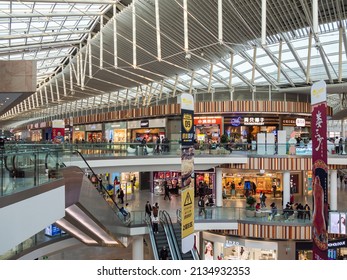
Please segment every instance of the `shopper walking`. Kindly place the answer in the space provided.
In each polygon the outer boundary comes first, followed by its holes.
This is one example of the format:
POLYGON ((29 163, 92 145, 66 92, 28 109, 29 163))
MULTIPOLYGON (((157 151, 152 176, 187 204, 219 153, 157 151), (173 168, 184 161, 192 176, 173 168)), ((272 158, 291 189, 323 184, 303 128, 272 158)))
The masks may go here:
POLYGON ((145 210, 146 216, 148 216, 150 218, 152 214, 152 207, 150 203, 149 202, 148 200, 145 206, 145 210))
POLYGON ((152 209, 153 215, 154 217, 158 217, 159 209, 159 205, 157 201, 153 206, 152 209))
POLYGON ((171 200, 170 191, 168 186, 167 181, 164 181, 164 199, 165 201, 167 197, 169 200, 171 200))

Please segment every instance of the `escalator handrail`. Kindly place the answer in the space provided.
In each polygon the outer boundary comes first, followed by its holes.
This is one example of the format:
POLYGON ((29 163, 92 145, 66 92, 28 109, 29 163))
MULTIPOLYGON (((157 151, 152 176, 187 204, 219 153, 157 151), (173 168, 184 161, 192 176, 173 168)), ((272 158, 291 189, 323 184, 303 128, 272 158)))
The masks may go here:
POLYGON ((169 214, 166 210, 160 210, 159 213, 160 221, 165 224, 166 224, 169 235, 168 237, 167 235, 168 240, 170 239, 169 243, 170 242, 172 243, 174 254, 177 260, 182 260, 182 258, 177 241, 177 238, 173 228, 173 226, 171 218, 169 214))
POLYGON ((159 260, 159 257, 157 245, 154 235, 152 224, 150 219, 151 218, 146 215, 145 219, 144 220, 148 227, 150 240, 151 242, 153 252, 155 261, 156 260, 159 260))
POLYGON ((102 182, 94 171, 88 163, 84 156, 78 150, 74 150, 82 159, 86 164, 89 169, 96 178, 98 178, 98 181, 99 185, 102 189, 102 191, 103 195, 107 195, 108 197, 112 202, 115 207, 116 211, 116 216, 120 219, 123 224, 128 225, 131 223, 131 213, 129 212, 126 217, 126 219, 122 219, 122 217, 124 217, 120 210, 121 209, 118 205, 117 203, 111 195, 109 195, 108 191, 102 182))
MULTIPOLYGON (((99 185, 103 187, 102 188, 104 192, 108 193, 107 189, 105 188, 104 184, 100 183, 101 182, 98 176, 97 175, 88 163, 84 156, 77 150, 74 150, 74 152, 75 152, 81 157, 88 167, 89 169, 96 178, 98 178, 99 184, 99 185)), ((116 202, 111 195, 110 197, 109 195, 110 199, 111 199, 118 210, 119 212, 120 210, 120 208, 116 202)))
POLYGON ((164 229, 166 237, 168 244, 169 249, 171 253, 171 256, 172 260, 178 260, 178 258, 175 246, 171 232, 169 228, 169 223, 167 217, 163 215, 163 211, 159 211, 159 213, 160 221, 164 229))

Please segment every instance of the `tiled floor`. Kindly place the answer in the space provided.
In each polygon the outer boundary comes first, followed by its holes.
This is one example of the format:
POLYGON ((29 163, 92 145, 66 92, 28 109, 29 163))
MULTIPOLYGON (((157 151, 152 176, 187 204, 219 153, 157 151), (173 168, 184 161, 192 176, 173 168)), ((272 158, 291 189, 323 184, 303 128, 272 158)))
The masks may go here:
MULTIPOLYGON (((90 247, 82 245, 78 248, 75 247, 48 257, 48 259, 59 260, 65 259, 66 260, 74 260, 78 259, 85 260, 95 260, 132 259, 132 249, 131 244, 127 248, 121 249, 117 248, 99 247, 90 247)), ((129 208, 131 211, 144 210, 144 207, 147 200, 152 204, 158 201, 160 209, 168 211, 173 218, 176 216, 176 209, 181 208, 181 197, 173 195, 171 200, 164 200, 162 196, 157 196, 147 191, 143 191, 137 192, 132 199, 127 201, 129 204, 129 208)), ((338 210, 347 210, 347 186, 342 186, 338 191, 338 210)), ((245 207, 245 199, 226 199, 223 201, 225 207, 245 207)), ((295 201, 311 205, 312 200, 311 197, 296 195, 295 197, 295 201)), ((149 259, 150 251, 151 250, 149 240, 145 246, 145 259, 149 259)), ((273 200, 277 205, 281 205, 281 198, 274 198, 269 197, 267 202, 268 206, 273 200)))

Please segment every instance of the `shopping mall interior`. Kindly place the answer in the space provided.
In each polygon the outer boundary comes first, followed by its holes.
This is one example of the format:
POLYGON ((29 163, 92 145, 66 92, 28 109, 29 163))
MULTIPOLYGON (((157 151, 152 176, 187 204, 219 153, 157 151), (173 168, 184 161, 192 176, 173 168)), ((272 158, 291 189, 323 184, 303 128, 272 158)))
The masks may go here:
POLYGON ((158 260, 163 258, 162 247, 168 248, 168 260, 278 260, 347 259, 346 203, 347 195, 347 34, 347 5, 345 1, 295 0, 286 1, 266 0, 253 1, 191 0, 166 1, 152 0, 22 0, 0 2, 0 74, 3 78, 0 88, 0 148, 1 168, 0 191, 0 223, 5 230, 0 233, 0 259, 53 260, 158 260))

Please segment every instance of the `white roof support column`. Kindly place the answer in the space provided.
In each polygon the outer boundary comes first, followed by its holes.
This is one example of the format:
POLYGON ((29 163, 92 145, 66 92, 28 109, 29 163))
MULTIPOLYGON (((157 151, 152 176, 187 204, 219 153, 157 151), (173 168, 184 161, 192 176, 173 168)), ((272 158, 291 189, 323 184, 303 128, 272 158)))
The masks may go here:
POLYGON ((163 79, 161 82, 161 86, 159 92, 159 98, 162 99, 163 87, 163 79))
POLYGON ((48 105, 48 94, 46 85, 45 84, 44 89, 45 93, 46 105, 48 105))
POLYGON ((51 101, 54 102, 54 94, 52 85, 52 81, 50 80, 49 84, 51 96, 51 101))
POLYGON ((36 107, 39 108, 40 107, 38 97, 38 92, 36 92, 35 95, 36 103, 36 107))
POLYGON ((174 86, 173 91, 173 97, 177 96, 176 95, 177 86, 178 82, 178 75, 176 74, 174 86))
POLYGON ((136 40, 136 11, 135 6, 136 2, 135 0, 133 1, 132 10, 132 40, 133 52, 133 67, 136 68, 137 66, 137 57, 136 40))
POLYGON ((233 68, 234 56, 234 52, 230 52, 230 58, 229 73, 229 88, 232 88, 232 82, 233 68))
POLYGON ((57 78, 55 78, 56 93, 58 103, 60 100, 60 98, 59 87, 57 78))
POLYGON ((312 0, 312 21, 313 33, 316 34, 318 33, 318 0, 312 0))
POLYGON ((308 40, 308 46, 307 63, 306 80, 306 84, 312 83, 311 82, 310 72, 311 68, 311 57, 312 41, 313 37, 312 32, 310 32, 308 40))
MULTIPOLYGON (((80 60, 81 60, 80 54, 80 50, 78 50, 76 56, 76 69, 77 69, 75 73, 77 85, 80 86, 81 84, 81 79, 80 81, 81 75, 81 70, 80 68, 81 64, 80 60)), ((73 66, 74 68, 74 64, 72 64, 73 66)), ((74 69, 75 71, 75 68, 74 69)))
POLYGON ((91 33, 89 33, 88 36, 88 42, 87 46, 88 50, 88 57, 89 71, 88 73, 89 75, 90 80, 93 76, 92 69, 92 52, 91 37, 91 33))
POLYGON ((277 80, 278 84, 280 82, 281 72, 282 55, 282 47, 283 43, 282 38, 279 42, 279 50, 278 59, 278 63, 277 67, 278 67, 277 76, 277 80))
POLYGON ((193 83, 195 75, 195 71, 192 71, 191 75, 191 79, 189 87, 189 94, 193 93, 192 92, 193 87, 193 83))
POLYGON ((159 0, 155 0, 155 10, 156 28, 156 32, 157 50, 157 57, 158 61, 161 61, 162 57, 161 56, 161 40, 160 27, 160 23, 159 6, 159 0))
POLYGON ((187 4, 187 0, 183 0, 183 10, 184 28, 184 49, 187 53, 189 49, 188 32, 188 15, 187 4))
POLYGON ((114 32, 113 33, 114 51, 114 67, 117 68, 118 68, 118 54, 117 37, 117 20, 116 16, 117 12, 116 5, 115 3, 113 6, 113 28, 114 32))
POLYGON ((251 83, 254 84, 255 77, 255 73, 256 59, 257 50, 256 46, 253 46, 253 59, 252 70, 252 74, 251 83))
POLYGON ((99 30, 100 36, 100 48, 99 61, 100 59, 99 68, 102 69, 103 69, 103 15, 101 15, 100 18, 100 32, 99 30))
POLYGON ((266 45, 266 7, 267 5, 266 0, 262 0, 262 5, 261 16, 262 14, 261 23, 261 43, 262 45, 266 45))
POLYGON ((69 62, 70 67, 69 70, 70 76, 69 74, 70 78, 70 94, 73 95, 74 88, 73 87, 73 64, 71 60, 71 56, 70 59, 70 64, 69 62))
POLYGON ((223 0, 218 0, 218 40, 221 45, 223 41, 223 8, 222 6, 223 0))
POLYGON ((127 87, 125 97, 125 104, 130 104, 129 100, 128 99, 129 90, 127 87))
POLYGON ((343 38, 342 40, 343 35, 343 31, 342 27, 339 27, 339 50, 338 71, 338 82, 342 82, 342 75, 343 77, 342 68, 342 62, 343 42, 343 38))
POLYGON ((111 92, 110 91, 108 94, 108 101, 107 103, 108 113, 110 108, 111 92))
POLYGON ((211 91, 211 87, 213 75, 213 64, 211 63, 210 65, 209 78, 207 91, 210 93, 211 91))
POLYGON ((41 106, 43 106, 43 99, 42 88, 41 86, 39 93, 40 91, 40 98, 41 106))
POLYGON ((63 92, 64 96, 67 96, 66 84, 64 72, 62 70, 62 78, 63 88, 63 92))
POLYGON ((120 93, 119 89, 117 92, 116 99, 116 107, 118 107, 120 100, 119 99, 120 93))

